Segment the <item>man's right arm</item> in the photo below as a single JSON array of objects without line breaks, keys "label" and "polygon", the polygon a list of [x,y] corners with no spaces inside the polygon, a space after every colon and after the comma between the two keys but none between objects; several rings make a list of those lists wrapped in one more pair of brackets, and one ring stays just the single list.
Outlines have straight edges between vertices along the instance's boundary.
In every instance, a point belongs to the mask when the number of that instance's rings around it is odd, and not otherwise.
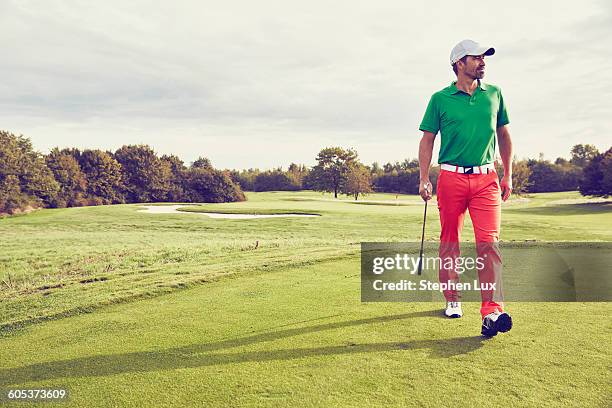
[{"label": "man's right arm", "polygon": [[435,138],[435,134],[424,130],[419,146],[419,162],[420,174],[419,193],[425,201],[432,198],[432,185],[429,178],[429,170],[430,168]]}]

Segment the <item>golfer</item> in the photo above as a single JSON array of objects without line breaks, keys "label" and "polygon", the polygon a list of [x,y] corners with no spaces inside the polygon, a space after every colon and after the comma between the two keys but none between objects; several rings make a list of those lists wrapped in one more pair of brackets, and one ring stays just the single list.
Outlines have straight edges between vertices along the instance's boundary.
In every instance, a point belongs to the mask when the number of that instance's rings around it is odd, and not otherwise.
[{"label": "golfer", "polygon": [[[472,40],[462,40],[451,50],[450,63],[457,79],[448,86],[432,95],[419,128],[423,133],[419,148],[420,181],[419,192],[424,201],[433,198],[429,173],[435,137],[439,131],[442,139],[439,154],[440,173],[437,182],[437,198],[441,227],[439,255],[441,259],[455,259],[460,256],[459,244],[465,215],[468,210],[473,224],[478,257],[486,260],[478,270],[481,287],[493,283],[496,289],[481,291],[482,334],[488,337],[511,330],[513,320],[504,309],[501,285],[501,257],[497,244],[499,240],[501,215],[501,200],[507,200],[512,190],[512,144],[508,129],[509,119],[500,88],[481,81],[485,73],[485,57],[495,54],[494,48],[484,47]],[[445,315],[454,318],[463,316],[459,292],[447,289],[444,293],[447,302]],[[446,269],[441,267],[439,273],[440,282],[457,282],[460,276],[451,268]],[[504,173],[500,183],[494,164],[497,137]]]}]

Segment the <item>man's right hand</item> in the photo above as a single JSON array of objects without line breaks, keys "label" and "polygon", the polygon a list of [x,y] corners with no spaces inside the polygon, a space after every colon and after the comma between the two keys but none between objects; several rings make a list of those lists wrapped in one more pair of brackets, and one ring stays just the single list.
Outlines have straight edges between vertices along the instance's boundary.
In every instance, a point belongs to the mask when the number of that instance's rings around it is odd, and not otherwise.
[{"label": "man's right hand", "polygon": [[422,179],[420,182],[419,189],[419,193],[424,201],[430,200],[432,197],[432,184],[428,178],[426,179]]}]

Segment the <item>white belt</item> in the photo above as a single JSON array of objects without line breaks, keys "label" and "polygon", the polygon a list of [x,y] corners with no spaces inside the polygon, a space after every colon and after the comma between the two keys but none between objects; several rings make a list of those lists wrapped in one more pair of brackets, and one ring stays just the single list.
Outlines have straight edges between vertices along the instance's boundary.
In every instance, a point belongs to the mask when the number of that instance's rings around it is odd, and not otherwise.
[{"label": "white belt", "polygon": [[443,170],[460,173],[467,174],[487,174],[491,172],[491,171],[495,171],[495,167],[493,163],[486,164],[479,166],[467,166],[469,167],[458,166],[444,163],[439,166]]}]

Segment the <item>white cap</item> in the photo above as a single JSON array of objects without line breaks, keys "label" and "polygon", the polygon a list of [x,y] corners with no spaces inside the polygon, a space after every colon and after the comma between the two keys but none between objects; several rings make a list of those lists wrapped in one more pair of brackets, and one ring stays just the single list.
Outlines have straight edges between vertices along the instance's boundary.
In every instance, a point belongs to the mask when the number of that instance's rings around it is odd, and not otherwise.
[{"label": "white cap", "polygon": [[451,65],[453,65],[462,58],[467,55],[485,55],[489,56],[495,54],[495,49],[491,47],[485,47],[472,40],[466,39],[457,44],[452,50],[450,56],[450,61]]}]

